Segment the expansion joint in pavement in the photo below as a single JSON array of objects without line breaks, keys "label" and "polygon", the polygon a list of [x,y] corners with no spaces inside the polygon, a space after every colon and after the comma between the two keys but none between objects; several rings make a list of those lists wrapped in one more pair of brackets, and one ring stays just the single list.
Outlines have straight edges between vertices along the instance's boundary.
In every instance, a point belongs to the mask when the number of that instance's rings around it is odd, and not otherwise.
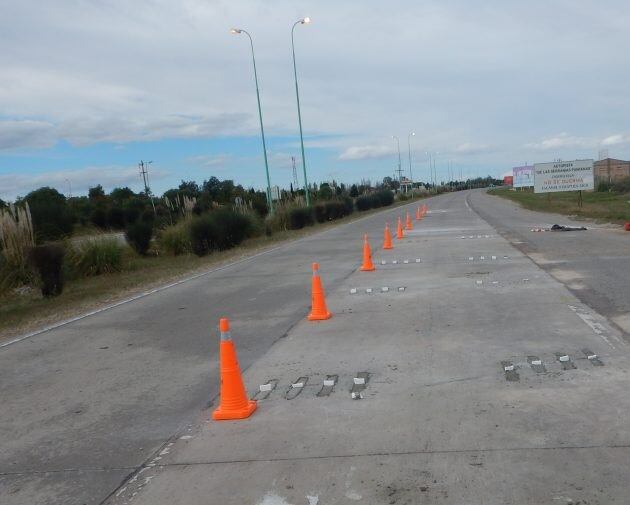
[{"label": "expansion joint in pavement", "polygon": [[395,456],[430,455],[453,454],[503,453],[547,451],[589,450],[608,449],[630,449],[630,443],[626,444],[605,444],[562,446],[534,447],[491,448],[467,449],[425,450],[403,451],[386,451],[333,455],[308,456],[250,459],[219,460],[211,461],[188,461],[160,464],[155,465],[156,468],[223,465],[230,464],[287,462],[300,461],[332,460],[352,458],[357,458]]}]

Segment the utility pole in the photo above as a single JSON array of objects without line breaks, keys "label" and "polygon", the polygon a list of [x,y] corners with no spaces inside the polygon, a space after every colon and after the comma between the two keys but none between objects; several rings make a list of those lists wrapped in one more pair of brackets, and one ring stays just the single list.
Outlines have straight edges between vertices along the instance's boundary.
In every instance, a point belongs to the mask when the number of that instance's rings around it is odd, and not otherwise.
[{"label": "utility pole", "polygon": [[292,165],[293,181],[295,189],[299,188],[299,184],[297,174],[296,165],[296,161],[294,156],[291,156],[292,161]]},{"label": "utility pole", "polygon": [[153,163],[150,161],[144,162],[146,161],[140,160],[139,166],[140,174],[142,175],[145,191],[146,196],[150,199],[153,210],[155,216],[157,216],[156,209],[150,192],[149,183],[148,165]]}]

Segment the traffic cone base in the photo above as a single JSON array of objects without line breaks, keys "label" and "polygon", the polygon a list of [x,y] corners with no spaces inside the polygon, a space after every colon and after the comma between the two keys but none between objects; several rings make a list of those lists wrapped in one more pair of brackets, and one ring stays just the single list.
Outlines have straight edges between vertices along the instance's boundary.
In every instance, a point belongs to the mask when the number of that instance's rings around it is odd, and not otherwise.
[{"label": "traffic cone base", "polygon": [[316,314],[310,313],[307,317],[308,321],[313,321],[326,320],[331,318],[333,314],[327,311],[325,313],[321,314]]},{"label": "traffic cone base", "polygon": [[228,319],[224,318],[220,320],[220,331],[221,335],[220,350],[220,374],[221,378],[220,393],[220,402],[218,408],[213,411],[212,418],[215,420],[230,420],[243,419],[248,417],[256,410],[257,406],[256,402],[248,399],[244,384],[242,378],[237,356],[236,349],[230,335]]},{"label": "traffic cone base", "polygon": [[312,285],[312,304],[311,311],[307,317],[308,321],[318,321],[330,319],[333,315],[328,310],[326,305],[324,289],[318,272],[319,266],[316,262],[311,265],[313,270]]},{"label": "traffic cone base", "polygon": [[257,402],[253,400],[248,400],[247,404],[244,408],[236,410],[225,411],[220,407],[215,410],[212,415],[213,420],[232,420],[243,419],[248,417],[256,410],[257,406]]}]

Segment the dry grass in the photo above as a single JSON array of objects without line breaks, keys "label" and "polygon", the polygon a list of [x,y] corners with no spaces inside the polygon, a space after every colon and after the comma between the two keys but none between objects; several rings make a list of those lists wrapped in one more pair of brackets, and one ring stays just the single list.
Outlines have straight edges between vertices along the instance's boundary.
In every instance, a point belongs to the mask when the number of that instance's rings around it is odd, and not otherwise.
[{"label": "dry grass", "polygon": [[29,278],[29,269],[27,264],[29,251],[34,247],[35,243],[30,209],[27,202],[24,207],[11,205],[6,209],[0,210],[0,289],[12,287]]},{"label": "dry grass", "polygon": [[519,203],[524,207],[531,210],[563,214],[585,218],[591,218],[601,222],[623,223],[630,221],[630,193],[625,194],[598,192],[583,192],[583,208],[578,207],[577,198],[577,192],[566,192],[552,193],[549,198],[546,194],[535,194],[530,191],[514,191],[506,189],[492,189],[488,193],[506,198]]}]

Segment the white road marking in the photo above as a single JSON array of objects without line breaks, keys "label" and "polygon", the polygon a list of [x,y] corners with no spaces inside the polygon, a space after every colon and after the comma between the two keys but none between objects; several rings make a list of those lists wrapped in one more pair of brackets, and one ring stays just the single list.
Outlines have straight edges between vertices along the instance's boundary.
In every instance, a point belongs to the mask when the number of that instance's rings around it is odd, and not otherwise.
[{"label": "white road marking", "polygon": [[[594,316],[581,310],[577,307],[570,305],[567,306],[584,322],[592,329],[594,333],[604,340],[611,348],[616,350],[616,348],[613,344],[608,337],[610,336],[605,326],[598,322],[594,320]],[[617,338],[613,337],[618,344],[623,344],[623,342]]]}]

